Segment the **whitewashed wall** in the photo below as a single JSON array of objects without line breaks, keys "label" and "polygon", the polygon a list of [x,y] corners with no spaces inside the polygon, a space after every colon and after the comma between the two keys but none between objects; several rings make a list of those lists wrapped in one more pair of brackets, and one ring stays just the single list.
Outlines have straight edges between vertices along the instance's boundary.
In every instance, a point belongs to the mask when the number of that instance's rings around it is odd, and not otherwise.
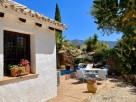
[{"label": "whitewashed wall", "polygon": [[[22,79],[21,78],[15,81],[10,81],[9,83],[5,84],[1,84],[1,81],[0,84],[0,102],[44,102],[49,99],[56,96],[57,94],[57,86],[56,67],[56,53],[55,36],[54,31],[52,31],[48,29],[48,25],[46,22],[42,21],[39,22],[43,24],[43,26],[41,27],[37,27],[34,23],[35,18],[30,18],[30,16],[25,16],[20,14],[20,13],[14,11],[10,11],[7,7],[7,9],[0,6],[0,12],[5,12],[5,14],[4,18],[2,18],[0,17],[0,48],[0,80],[2,79],[4,71],[3,70],[3,31],[5,30],[17,32],[26,34],[30,34],[31,44],[31,62],[32,72],[40,75],[37,76],[39,77],[32,78],[28,78],[26,81],[26,78]],[[18,18],[16,15],[27,18],[28,20],[24,23],[18,20]]]}]

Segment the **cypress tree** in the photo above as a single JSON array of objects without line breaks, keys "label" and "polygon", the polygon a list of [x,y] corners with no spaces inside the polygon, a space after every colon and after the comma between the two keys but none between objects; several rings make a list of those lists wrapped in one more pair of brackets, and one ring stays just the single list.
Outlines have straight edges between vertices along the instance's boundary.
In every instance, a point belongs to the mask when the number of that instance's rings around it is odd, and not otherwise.
[{"label": "cypress tree", "polygon": [[61,22],[61,17],[59,7],[57,3],[56,2],[56,7],[55,16],[55,20]]},{"label": "cypress tree", "polygon": [[[56,54],[57,64],[57,68],[60,68],[61,62],[60,64],[59,51],[62,47],[62,43],[63,39],[62,35],[62,31],[57,30],[55,31],[56,39]],[[55,18],[54,19],[59,22],[61,22],[61,17],[59,7],[57,3],[56,4]]]}]

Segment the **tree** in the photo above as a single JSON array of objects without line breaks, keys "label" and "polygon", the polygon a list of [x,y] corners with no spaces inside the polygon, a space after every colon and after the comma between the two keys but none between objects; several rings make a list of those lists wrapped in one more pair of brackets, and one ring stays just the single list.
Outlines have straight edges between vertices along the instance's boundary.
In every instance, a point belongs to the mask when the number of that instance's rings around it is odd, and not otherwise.
[{"label": "tree", "polygon": [[135,24],[136,12],[136,1],[134,0],[94,0],[93,8],[90,13],[92,14],[95,19],[95,23],[99,24],[98,25],[98,29],[101,29],[104,34],[110,34],[114,32],[114,31],[119,32],[125,32],[124,29],[133,24]]},{"label": "tree", "polygon": [[95,45],[95,50],[92,51],[95,52],[94,61],[95,62],[102,62],[100,63],[105,62],[106,62],[104,58],[105,58],[105,53],[106,55],[107,50],[109,50],[109,47],[107,43],[103,42],[100,42]]},{"label": "tree", "polygon": [[[57,64],[57,68],[61,67],[60,66],[60,60],[59,55],[59,51],[62,47],[62,43],[63,39],[62,35],[62,31],[57,30],[55,31],[56,39],[56,52]],[[61,22],[61,19],[60,12],[58,4],[56,4],[55,18],[56,21]]]},{"label": "tree", "polygon": [[86,50],[87,52],[91,52],[91,51],[95,50],[96,46],[96,45],[98,42],[98,35],[96,34],[94,34],[92,39],[90,36],[85,42],[86,46]]},{"label": "tree", "polygon": [[122,73],[129,74],[136,74],[136,69],[135,71],[136,63],[135,65],[136,57],[136,41],[135,36],[132,35],[134,34],[125,34],[122,38],[122,39],[115,48],[115,51],[119,59],[122,70]]},{"label": "tree", "polygon": [[99,24],[98,25],[98,29],[100,29],[102,30],[104,34],[110,34],[114,32],[114,31],[118,32],[122,32],[123,34],[123,35],[122,39],[114,49],[115,49],[117,59],[120,60],[120,65],[122,69],[122,72],[126,74],[136,74],[136,69],[135,71],[136,64],[135,66],[136,54],[136,42],[135,38],[136,34],[136,1],[134,0],[94,0],[93,9],[91,10],[91,14],[93,15],[95,19],[95,23]]},{"label": "tree", "polygon": [[96,34],[95,33],[92,40],[93,50],[95,50],[96,46],[96,45],[98,42],[98,35]]},{"label": "tree", "polygon": [[86,50],[87,52],[91,52],[93,50],[92,47],[92,38],[90,36],[85,42],[86,46]]},{"label": "tree", "polygon": [[55,20],[61,22],[61,17],[59,7],[57,3],[56,2],[56,7],[55,16]]}]

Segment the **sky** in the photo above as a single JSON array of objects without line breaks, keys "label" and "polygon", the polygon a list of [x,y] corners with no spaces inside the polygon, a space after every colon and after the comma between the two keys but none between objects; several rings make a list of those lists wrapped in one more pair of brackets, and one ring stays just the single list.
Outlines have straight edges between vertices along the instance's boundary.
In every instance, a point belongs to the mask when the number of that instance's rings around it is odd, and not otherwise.
[{"label": "sky", "polygon": [[121,34],[115,34],[115,33],[111,35],[105,35],[103,36],[100,30],[97,30],[97,24],[94,23],[94,19],[93,18],[89,13],[90,10],[92,6],[93,2],[93,0],[13,0],[15,1],[28,7],[28,8],[38,12],[50,18],[54,19],[55,13],[55,7],[56,3],[58,3],[61,15],[62,23],[66,25],[67,25],[68,29],[63,32],[63,35],[65,35],[67,40],[79,39],[80,40],[85,40],[90,37],[93,37],[94,34],[97,34],[98,36],[98,40],[109,41],[116,41],[120,39],[121,38]]}]

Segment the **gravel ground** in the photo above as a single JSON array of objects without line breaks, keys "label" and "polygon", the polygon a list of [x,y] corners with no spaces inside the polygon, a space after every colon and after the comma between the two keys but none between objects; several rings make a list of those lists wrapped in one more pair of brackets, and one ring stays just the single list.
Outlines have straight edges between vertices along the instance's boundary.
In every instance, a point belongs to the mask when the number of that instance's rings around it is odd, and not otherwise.
[{"label": "gravel ground", "polygon": [[108,81],[106,86],[98,92],[90,97],[89,97],[88,101],[91,102],[136,102],[136,87],[129,85],[127,85],[123,83],[118,79],[114,80],[110,80]]}]

